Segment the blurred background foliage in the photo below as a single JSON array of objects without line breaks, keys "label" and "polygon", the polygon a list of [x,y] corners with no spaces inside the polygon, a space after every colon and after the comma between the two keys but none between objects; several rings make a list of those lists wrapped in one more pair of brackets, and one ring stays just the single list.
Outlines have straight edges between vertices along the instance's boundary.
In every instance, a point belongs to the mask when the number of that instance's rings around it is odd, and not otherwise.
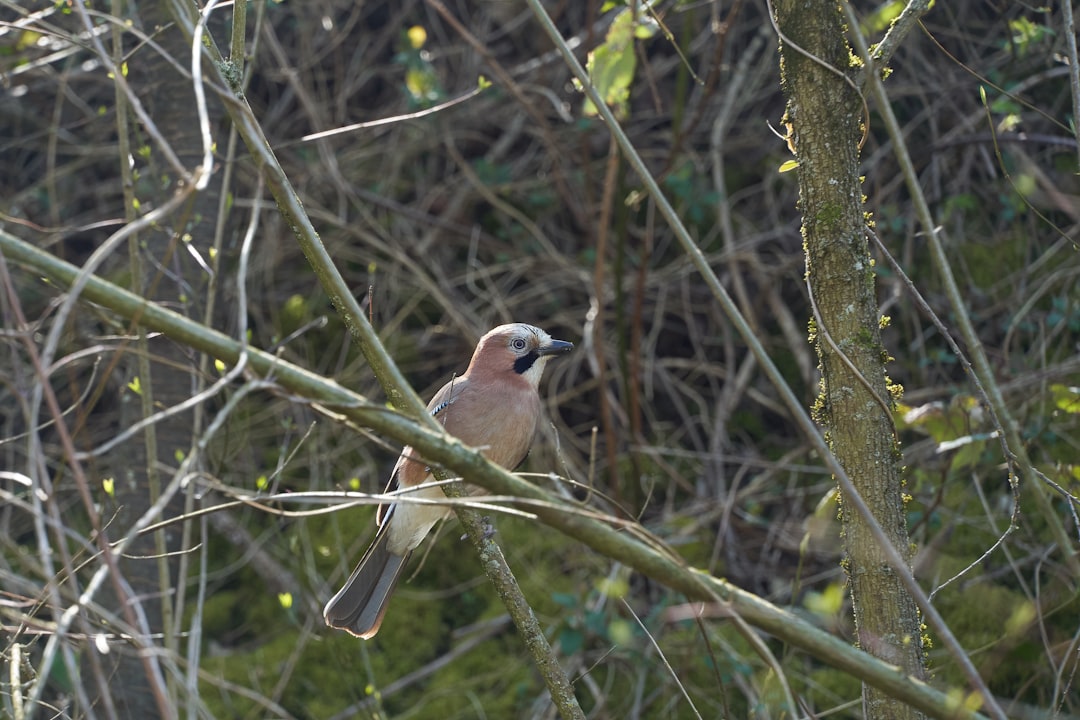
[{"label": "blurred background foliage", "polygon": [[[334,259],[366,307],[389,350],[423,397],[464,368],[476,339],[495,323],[526,320],[578,345],[574,353],[551,366],[542,392],[549,417],[525,469],[590,484],[613,501],[591,500],[602,509],[638,519],[695,565],[851,637],[841,566],[833,486],[626,165],[622,164],[527,8],[520,3],[314,0],[250,4],[246,96]],[[963,0],[936,5],[896,54],[887,85],[935,215],[956,241],[949,255],[1010,407],[1043,474],[1075,499],[1080,487],[1080,320],[1077,152],[1061,16],[1045,7]],[[374,526],[370,507],[307,518],[283,518],[253,508],[220,514],[211,535],[200,698],[212,717],[549,717],[547,697],[495,595],[451,522],[400,591],[377,639],[365,643],[324,628],[318,609],[362,553]],[[773,35],[764,3],[661,2],[637,19],[595,1],[547,3],[561,30],[592,56],[630,136],[792,386],[811,405],[817,393],[794,176],[778,172],[791,155],[777,133],[784,107]],[[1011,488],[997,439],[960,363],[886,262],[875,266],[892,378],[905,388],[896,419],[903,441],[916,572],[1011,717],[1079,716],[1075,686],[1080,647],[1078,580],[1067,572],[1041,518]],[[775,672],[728,622],[686,620],[681,598],[533,522],[497,517],[499,539],[593,718],[694,717],[676,678],[704,717],[790,717]],[[79,264],[123,218],[114,92],[67,3],[30,2],[28,7],[1,5],[0,202],[4,226]],[[220,486],[265,491],[352,489],[380,492],[399,449],[336,425],[284,397],[249,396],[213,441],[207,471]],[[265,204],[248,281],[249,341],[376,399],[378,387],[276,211]],[[230,154],[226,124],[216,125],[218,172],[231,171],[215,255],[211,237],[187,237],[164,271],[182,280],[184,311],[202,318],[211,286],[220,296],[214,323],[235,333],[236,256],[252,204],[257,169],[242,151]],[[886,136],[872,112],[863,155],[867,209],[883,241],[948,327],[951,315]],[[817,716],[861,717],[857,681],[769,640],[792,687]],[[0,507],[3,572],[41,584],[28,555],[36,541],[26,516]],[[98,382],[105,387],[91,421],[110,428],[129,388],[82,360],[65,374],[71,396]],[[151,198],[169,184],[155,146],[133,125],[134,196]],[[65,354],[105,341],[124,327],[92,307],[83,307],[65,337]],[[18,272],[20,300],[33,320],[47,324],[54,294]],[[18,379],[11,373],[0,388],[1,436],[19,436]],[[903,5],[855,3],[867,33],[877,39]],[[936,683],[962,687],[959,671],[931,646],[928,658]],[[118,3],[120,17],[144,34],[162,33],[132,5]],[[135,32],[122,38],[132,72],[151,51]],[[1055,492],[1055,511],[1076,537],[1076,508]],[[396,117],[396,121],[312,141],[309,134]],[[25,466],[25,447],[6,441],[0,466]],[[125,284],[127,261],[119,256],[104,274]],[[210,30],[227,47],[226,9]],[[157,233],[182,236],[182,218]],[[429,114],[419,114],[478,90],[474,96]],[[69,696],[58,675],[54,703]]]}]

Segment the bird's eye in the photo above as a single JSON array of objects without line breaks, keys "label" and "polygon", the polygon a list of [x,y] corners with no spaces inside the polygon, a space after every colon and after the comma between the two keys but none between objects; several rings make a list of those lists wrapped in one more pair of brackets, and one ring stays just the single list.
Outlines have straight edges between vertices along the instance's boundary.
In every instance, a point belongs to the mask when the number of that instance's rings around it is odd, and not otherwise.
[{"label": "bird's eye", "polygon": [[514,350],[521,351],[525,349],[527,344],[524,338],[516,337],[511,340],[511,346]]}]

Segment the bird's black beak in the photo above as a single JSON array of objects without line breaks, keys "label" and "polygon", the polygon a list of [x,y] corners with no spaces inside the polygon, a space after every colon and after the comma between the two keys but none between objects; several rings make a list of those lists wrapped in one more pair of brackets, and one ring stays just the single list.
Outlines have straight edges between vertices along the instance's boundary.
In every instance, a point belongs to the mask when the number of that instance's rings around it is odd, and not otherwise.
[{"label": "bird's black beak", "polygon": [[566,353],[572,350],[574,346],[573,343],[559,340],[551,340],[549,343],[539,348],[538,351],[541,356],[554,355],[558,355]]}]

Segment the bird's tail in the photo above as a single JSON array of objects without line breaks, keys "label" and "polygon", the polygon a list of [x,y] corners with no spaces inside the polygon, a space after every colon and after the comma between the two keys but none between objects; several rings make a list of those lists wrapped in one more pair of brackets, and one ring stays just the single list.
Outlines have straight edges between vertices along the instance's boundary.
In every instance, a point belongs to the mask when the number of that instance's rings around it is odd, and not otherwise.
[{"label": "bird's tail", "polygon": [[387,544],[389,522],[385,521],[379,529],[374,540],[343,587],[326,605],[323,612],[325,621],[329,626],[347,631],[357,637],[370,638],[377,633],[386,611],[389,598],[398,582],[409,555],[397,555],[389,551]]}]

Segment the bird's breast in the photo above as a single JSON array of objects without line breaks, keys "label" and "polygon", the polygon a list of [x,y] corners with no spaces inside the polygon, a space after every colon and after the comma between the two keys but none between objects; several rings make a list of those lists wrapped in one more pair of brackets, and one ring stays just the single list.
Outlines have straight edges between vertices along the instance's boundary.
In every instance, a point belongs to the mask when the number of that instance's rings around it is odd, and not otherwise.
[{"label": "bird's breast", "polygon": [[470,383],[466,390],[455,397],[452,403],[440,412],[439,417],[448,433],[455,436],[465,444],[481,450],[489,460],[501,466],[512,469],[523,460],[536,432],[541,410],[539,397],[535,391],[523,383]]}]

